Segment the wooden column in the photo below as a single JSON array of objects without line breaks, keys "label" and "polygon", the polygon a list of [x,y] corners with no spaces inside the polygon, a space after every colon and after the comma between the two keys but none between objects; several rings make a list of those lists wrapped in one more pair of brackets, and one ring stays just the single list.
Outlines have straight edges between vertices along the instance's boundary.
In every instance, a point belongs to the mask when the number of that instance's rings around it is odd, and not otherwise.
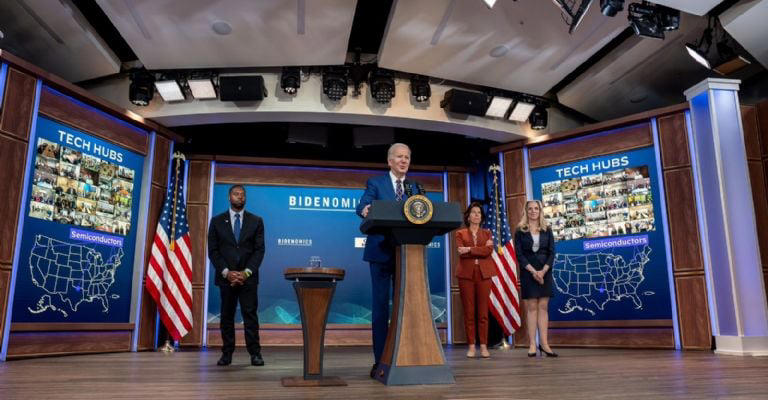
[{"label": "wooden column", "polygon": [[754,105],[741,107],[742,119],[749,172],[756,217],[758,238],[763,274],[766,287],[768,287],[768,100]]},{"label": "wooden column", "polygon": [[[513,235],[515,227],[522,217],[527,198],[526,185],[526,175],[523,152],[528,150],[521,146],[520,148],[510,150],[503,153],[504,169],[504,173],[505,203],[507,212],[508,224]],[[525,311],[522,302],[520,298],[521,322],[521,328],[514,335],[514,344],[517,346],[528,346],[528,339],[525,326]],[[520,293],[519,280],[518,282],[518,293]],[[518,265],[518,276],[520,276],[520,269]]]},{"label": "wooden column", "polygon": [[181,344],[185,346],[194,346],[199,347],[203,345],[203,322],[206,317],[203,313],[205,309],[204,303],[206,286],[205,275],[207,264],[207,231],[210,218],[209,211],[209,200],[212,187],[211,176],[212,160],[189,160],[188,181],[187,212],[192,250],[193,263],[192,268],[193,275],[192,280],[192,310],[194,322],[192,330],[182,339]]},{"label": "wooden column", "polygon": [[151,350],[155,349],[157,306],[144,285],[146,280],[146,272],[151,254],[152,244],[154,237],[154,230],[157,225],[160,215],[167,188],[170,152],[172,141],[158,134],[155,140],[153,169],[150,190],[149,208],[146,225],[149,232],[146,237],[145,258],[143,263],[142,278],[142,297],[141,310],[138,321],[139,325],[137,350]]},{"label": "wooden column", "polygon": [[692,167],[689,149],[688,135],[684,111],[657,118],[661,155],[661,159],[664,181],[670,240],[677,305],[678,320],[682,349],[711,349],[712,341],[708,296],[700,238]]},{"label": "wooden column", "polygon": [[[459,292],[458,280],[455,275],[459,261],[455,236],[451,234],[448,241],[450,266],[450,277],[449,300],[451,303],[451,324],[453,336],[452,337],[454,344],[467,343],[467,339],[464,324],[464,317],[463,308]],[[469,200],[469,194],[467,188],[467,177],[466,173],[454,173],[452,172],[448,174],[447,184],[448,182],[448,201],[457,202],[462,205],[466,205]]]},{"label": "wooden column", "polygon": [[22,201],[21,197],[28,149],[28,143],[35,99],[36,78],[11,67],[8,71],[3,97],[0,101],[0,191],[6,200],[0,208],[0,264],[0,343],[10,339],[3,337],[6,325],[11,321],[5,321],[6,311],[11,305],[8,301],[11,283],[12,266],[14,255],[19,213]]}]

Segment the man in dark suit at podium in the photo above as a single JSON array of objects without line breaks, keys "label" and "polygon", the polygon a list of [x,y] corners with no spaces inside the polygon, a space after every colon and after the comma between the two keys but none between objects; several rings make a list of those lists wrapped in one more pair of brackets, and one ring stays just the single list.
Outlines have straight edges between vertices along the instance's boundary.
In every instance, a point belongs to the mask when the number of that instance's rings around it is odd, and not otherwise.
[{"label": "man in dark suit at podium", "polygon": [[[369,374],[373,378],[383,352],[388,330],[389,311],[389,305],[393,288],[395,269],[395,245],[386,235],[378,234],[372,234],[367,237],[363,259],[370,264],[372,288],[372,333],[375,362]],[[410,165],[411,151],[407,145],[400,143],[395,143],[388,149],[388,164],[391,170],[387,174],[368,179],[365,192],[358,203],[356,210],[358,215],[365,218],[368,214],[373,200],[389,200],[402,201],[407,198],[406,188],[410,186],[405,177]]]},{"label": "man in dark suit at podium", "polygon": [[220,288],[221,301],[220,328],[223,342],[222,355],[216,364],[222,366],[231,364],[233,352],[235,348],[235,335],[234,320],[236,308],[239,301],[244,324],[246,346],[251,358],[251,364],[257,366],[264,365],[259,339],[258,304],[258,271],[264,256],[265,250],[263,221],[260,217],[244,210],[246,198],[244,187],[240,185],[233,185],[229,190],[230,209],[212,218],[208,233],[208,256],[215,270],[215,283]]}]

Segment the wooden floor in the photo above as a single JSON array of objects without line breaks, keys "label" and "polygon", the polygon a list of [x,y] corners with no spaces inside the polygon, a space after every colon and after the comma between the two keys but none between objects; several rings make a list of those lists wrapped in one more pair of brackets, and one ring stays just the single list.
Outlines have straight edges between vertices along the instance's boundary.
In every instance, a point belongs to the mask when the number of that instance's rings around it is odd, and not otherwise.
[{"label": "wooden floor", "polygon": [[216,367],[219,351],[185,351],[170,355],[146,352],[57,357],[0,362],[0,398],[5,399],[185,399],[198,398],[225,399],[248,398],[277,399],[548,399],[684,398],[689,399],[721,398],[768,399],[768,358],[724,356],[706,352],[681,352],[657,350],[559,349],[560,358],[528,358],[524,349],[493,350],[491,360],[467,359],[464,355],[466,347],[446,347],[446,355],[456,377],[456,385],[387,387],[367,377],[371,362],[370,349],[362,347],[327,347],[325,366],[326,375],[338,375],[348,382],[348,387],[312,388],[282,388],[280,377],[302,374],[301,348],[292,347],[264,348],[265,367],[251,367],[246,351],[239,348],[230,367]]}]

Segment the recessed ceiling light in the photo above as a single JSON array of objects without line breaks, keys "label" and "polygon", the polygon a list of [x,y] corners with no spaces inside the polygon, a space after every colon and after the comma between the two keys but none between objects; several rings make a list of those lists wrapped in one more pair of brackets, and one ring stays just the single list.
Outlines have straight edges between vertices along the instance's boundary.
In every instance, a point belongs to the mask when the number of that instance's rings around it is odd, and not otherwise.
[{"label": "recessed ceiling light", "polygon": [[500,118],[504,118],[506,114],[513,102],[513,99],[496,96],[493,97],[489,106],[486,112],[486,116],[491,117]]},{"label": "recessed ceiling light", "polygon": [[512,121],[522,122],[527,121],[529,117],[535,106],[535,104],[522,101],[517,101],[513,107],[508,119]]},{"label": "recessed ceiling light", "polygon": [[501,45],[494,47],[490,52],[490,56],[492,57],[496,57],[496,58],[505,56],[508,53],[509,49],[506,45]]},{"label": "recessed ceiling light", "polygon": [[162,98],[166,102],[181,101],[186,99],[181,88],[179,84],[176,80],[165,80],[161,81],[155,81],[155,87]]},{"label": "recessed ceiling light", "polygon": [[212,29],[216,34],[221,35],[229,35],[232,31],[232,27],[227,22],[223,21],[217,21],[212,24]]}]

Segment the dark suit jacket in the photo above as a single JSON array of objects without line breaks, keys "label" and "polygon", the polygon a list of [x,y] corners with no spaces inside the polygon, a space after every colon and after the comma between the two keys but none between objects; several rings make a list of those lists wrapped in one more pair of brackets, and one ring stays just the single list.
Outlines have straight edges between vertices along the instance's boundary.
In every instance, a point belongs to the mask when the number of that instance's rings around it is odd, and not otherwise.
[{"label": "dark suit jacket", "polygon": [[223,270],[227,268],[232,271],[242,271],[248,268],[252,271],[253,275],[246,280],[244,284],[258,284],[258,271],[265,253],[264,230],[262,218],[246,211],[244,213],[239,242],[236,242],[230,219],[229,210],[212,218],[210,224],[208,232],[208,255],[215,271],[215,284],[220,285],[228,285],[229,283],[222,275]]},{"label": "dark suit jacket", "polygon": [[550,229],[540,231],[539,242],[539,248],[537,252],[533,252],[533,239],[530,232],[524,232],[519,229],[515,230],[514,241],[514,246],[519,266],[522,271],[529,263],[537,270],[542,269],[545,264],[553,267],[555,252],[555,241],[551,227]]},{"label": "dark suit jacket", "polygon": [[475,264],[475,260],[477,260],[483,279],[489,279],[496,275],[496,268],[491,256],[493,250],[493,246],[485,246],[486,242],[491,239],[491,232],[486,229],[478,229],[476,244],[473,241],[472,234],[468,228],[462,228],[455,232],[457,247],[470,247],[470,252],[460,255],[459,265],[456,272],[457,278],[469,279],[473,279]]},{"label": "dark suit jacket", "polygon": [[[391,179],[389,173],[383,175],[369,178],[366,184],[366,188],[356,208],[357,214],[362,217],[361,212],[365,206],[371,204],[373,200],[395,200],[396,197]],[[363,259],[368,262],[387,263],[393,259],[395,250],[395,245],[392,240],[385,235],[379,234],[371,234],[367,236]],[[403,182],[405,191],[409,184],[413,185],[415,190],[416,182],[407,179]],[[404,192],[403,201],[408,196]]]}]

